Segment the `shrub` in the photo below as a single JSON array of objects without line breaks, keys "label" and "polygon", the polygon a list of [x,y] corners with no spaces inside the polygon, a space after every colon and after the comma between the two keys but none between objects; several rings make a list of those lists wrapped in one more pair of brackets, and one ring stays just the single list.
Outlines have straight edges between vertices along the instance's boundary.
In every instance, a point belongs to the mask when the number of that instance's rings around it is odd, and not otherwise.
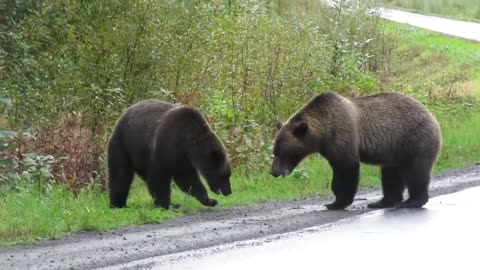
[{"label": "shrub", "polygon": [[[22,143],[20,154],[33,152],[63,158],[58,171],[54,169],[54,175],[58,176],[74,190],[93,183],[103,183],[104,148],[116,119],[130,105],[145,98],[156,98],[200,108],[225,142],[234,165],[245,164],[247,171],[258,171],[269,162],[271,152],[268,148],[273,138],[274,120],[286,117],[317,92],[329,88],[345,93],[369,93],[380,89],[373,73],[382,71],[388,59],[380,55],[387,46],[380,19],[366,15],[366,5],[354,10],[343,0],[333,9],[313,0],[287,4],[292,13],[286,12],[285,1],[199,1],[144,1],[122,0],[103,1],[45,0],[37,10],[31,12],[10,27],[5,45],[8,50],[6,61],[7,80],[0,82],[2,93],[11,99],[13,109],[8,115],[14,124],[12,128],[18,131],[31,130],[36,139]],[[311,12],[312,7],[318,8],[318,12]]]}]

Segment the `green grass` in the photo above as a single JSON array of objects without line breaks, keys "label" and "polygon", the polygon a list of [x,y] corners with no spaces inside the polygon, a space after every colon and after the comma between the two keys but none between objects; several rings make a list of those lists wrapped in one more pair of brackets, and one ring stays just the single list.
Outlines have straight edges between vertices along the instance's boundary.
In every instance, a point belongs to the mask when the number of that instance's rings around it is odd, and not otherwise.
[{"label": "green grass", "polygon": [[417,12],[428,15],[433,15],[455,19],[471,21],[480,21],[480,2],[477,0],[376,0],[377,4],[392,8],[397,8]]},{"label": "green grass", "polygon": [[[329,192],[331,170],[325,160],[317,156],[304,161],[290,177],[275,179],[269,176],[267,170],[261,174],[248,176],[242,169],[235,170],[232,179],[234,193],[230,197],[211,196],[219,200],[219,206],[213,209],[201,206],[196,200],[174,189],[173,201],[182,204],[181,209],[165,211],[152,206],[152,201],[143,183],[137,179],[134,183],[127,209],[108,209],[108,197],[106,193],[95,190],[85,190],[76,197],[61,187],[53,186],[52,190],[46,193],[39,192],[32,186],[20,184],[17,191],[0,195],[0,245],[7,245],[15,243],[29,243],[39,239],[56,237],[73,232],[95,230],[107,230],[129,225],[160,222],[166,219],[197,211],[214,211],[218,209],[267,201],[309,197]],[[402,36],[394,53],[389,76],[384,88],[409,93],[424,101],[438,119],[442,127],[444,145],[439,160],[434,169],[436,173],[449,169],[466,166],[480,160],[480,109],[474,98],[467,96],[480,96],[480,44],[443,36],[431,32],[387,22],[387,32]],[[379,184],[379,169],[372,166],[361,166],[361,186],[374,186]],[[449,89],[466,95],[453,101],[447,97]],[[428,93],[435,96],[432,100],[427,98]]]},{"label": "green grass", "polygon": [[[210,192],[212,198],[218,199],[219,205],[215,208],[210,208],[200,205],[194,198],[179,191],[174,186],[172,201],[182,205],[180,209],[166,211],[158,208],[153,207],[151,198],[143,182],[138,179],[134,181],[128,203],[128,208],[122,209],[109,209],[108,204],[108,197],[106,193],[90,190],[83,191],[76,198],[71,193],[60,187],[56,186],[47,194],[38,191],[32,186],[23,187],[19,193],[8,193],[0,199],[0,246],[15,243],[30,243],[42,238],[52,238],[78,231],[107,230],[135,224],[157,223],[166,219],[193,212],[204,211],[213,211],[238,205],[246,205],[266,201],[309,197],[322,194],[329,190],[331,171],[326,161],[317,157],[308,158],[289,178],[274,178],[265,173],[260,175],[247,177],[241,170],[235,171],[232,177],[232,187],[234,194],[227,197],[218,196]],[[366,165],[362,170],[364,186],[374,186],[378,181],[378,169]]]},{"label": "green grass", "polygon": [[[76,198],[69,192],[58,186],[47,194],[43,194],[30,187],[18,193],[8,193],[0,202],[0,216],[3,221],[0,225],[0,245],[21,242],[32,242],[38,237],[47,238],[59,236],[74,231],[106,230],[132,224],[156,223],[168,218],[195,211],[208,211],[212,209],[200,205],[193,197],[185,195],[174,187],[172,201],[183,205],[180,209],[167,211],[153,207],[151,198],[142,180],[136,179],[133,185],[127,208],[111,210],[108,206],[108,194],[92,190],[83,192]],[[210,196],[219,200],[220,204],[217,208],[222,208],[244,204],[248,204],[276,199],[286,199],[311,196],[321,193],[328,182],[324,181],[330,172],[323,168],[325,164],[321,162],[313,164],[301,172],[309,174],[308,179],[300,174],[288,179],[274,179],[266,174],[249,177],[245,177],[242,171],[235,171],[232,180],[234,195],[227,197],[222,197],[211,193]]]},{"label": "green grass", "polygon": [[478,96],[480,93],[480,43],[446,36],[434,32],[396,23],[388,22],[386,25],[386,32],[404,37],[399,42],[392,66],[392,79],[393,83],[389,86],[404,92],[406,88],[411,88],[412,95],[416,92],[426,93],[429,91],[453,90],[462,95],[469,94]]},{"label": "green grass", "polygon": [[479,75],[478,73],[474,79],[473,78],[474,87],[475,91],[474,89],[474,95],[478,98],[480,98],[480,72]]},{"label": "green grass", "polygon": [[471,61],[477,61],[480,56],[479,47],[480,49],[480,43],[466,40],[458,38],[454,38],[431,31],[393,22],[386,22],[386,30],[389,32],[396,32],[402,35],[402,46],[423,45],[425,51],[426,47],[430,50],[434,50],[438,52],[455,58],[455,60],[464,63],[468,63]]},{"label": "green grass", "polygon": [[463,167],[480,161],[480,108],[474,108],[455,106],[431,106],[430,108],[439,120],[443,134],[443,149],[436,165],[434,168],[434,172],[438,173],[449,169]]},{"label": "green grass", "polygon": [[108,199],[105,193],[101,193],[90,190],[82,192],[76,197],[71,193],[61,187],[57,186],[47,194],[39,192],[34,188],[29,187],[17,193],[9,193],[0,200],[1,207],[0,214],[2,221],[0,225],[0,245],[11,243],[29,243],[39,238],[49,238],[75,231],[105,230],[131,224],[150,223],[179,215],[175,211],[159,211],[148,206],[148,197],[137,187],[132,194],[129,208],[117,211],[108,209]]},{"label": "green grass", "polygon": [[[442,127],[443,137],[443,149],[434,171],[438,172],[457,167],[461,167],[476,161],[480,161],[480,107],[478,103],[478,97],[480,97],[480,43],[450,37],[430,31],[392,22],[386,22],[386,32],[402,37],[398,44],[391,70],[391,79],[386,87],[413,95],[423,101],[437,118]],[[454,101],[448,98],[449,92],[460,97]],[[429,94],[435,97],[433,102],[428,96]]]}]

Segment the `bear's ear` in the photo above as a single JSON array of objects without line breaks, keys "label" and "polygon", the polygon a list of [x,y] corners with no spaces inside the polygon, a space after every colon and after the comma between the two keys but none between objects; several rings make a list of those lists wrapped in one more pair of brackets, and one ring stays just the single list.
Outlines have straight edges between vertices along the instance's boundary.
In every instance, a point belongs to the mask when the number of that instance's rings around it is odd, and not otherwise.
[{"label": "bear's ear", "polygon": [[308,125],[307,123],[302,121],[302,122],[297,123],[293,125],[293,132],[292,132],[295,136],[299,137],[303,137],[306,133],[308,129]]},{"label": "bear's ear", "polygon": [[283,125],[283,123],[281,121],[277,120],[276,123],[277,130],[280,130]]}]

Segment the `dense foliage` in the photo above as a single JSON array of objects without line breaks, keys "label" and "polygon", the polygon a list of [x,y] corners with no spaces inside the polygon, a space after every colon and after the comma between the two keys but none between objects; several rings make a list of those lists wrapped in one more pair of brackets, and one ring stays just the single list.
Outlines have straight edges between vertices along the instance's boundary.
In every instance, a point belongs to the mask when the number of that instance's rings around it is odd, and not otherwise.
[{"label": "dense foliage", "polygon": [[212,125],[227,145],[233,164],[245,166],[247,172],[257,171],[269,162],[274,119],[286,117],[317,92],[328,88],[347,94],[358,94],[379,90],[378,78],[369,72],[381,71],[389,61],[391,49],[378,18],[368,15],[365,7],[353,10],[343,1],[331,9],[316,1],[300,1],[293,8],[291,2],[250,0],[246,1],[112,0],[106,1],[46,0],[11,26],[4,44],[8,52],[6,62],[7,79],[1,82],[0,89],[10,103],[5,113],[9,128],[27,136],[18,135],[14,145],[7,152],[10,156],[20,160],[24,154],[33,152],[65,159],[54,163],[52,170],[57,180],[69,184],[73,190],[104,180],[104,151],[108,136],[117,118],[130,105],[145,98],[155,98],[197,107],[206,114]]}]

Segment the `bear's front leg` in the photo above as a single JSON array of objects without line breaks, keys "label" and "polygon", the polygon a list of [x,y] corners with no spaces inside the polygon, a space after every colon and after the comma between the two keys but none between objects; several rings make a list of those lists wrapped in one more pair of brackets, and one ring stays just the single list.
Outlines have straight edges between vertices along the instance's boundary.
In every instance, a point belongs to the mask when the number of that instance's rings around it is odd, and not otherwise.
[{"label": "bear's front leg", "polygon": [[[166,209],[167,211],[172,204],[171,201],[171,193],[170,184],[171,180],[168,180],[168,187],[167,185],[163,185],[153,184],[150,188],[150,192],[154,200],[154,205]],[[175,205],[172,206],[175,208]],[[160,186],[162,187],[157,187]]]},{"label": "bear's front leg", "polygon": [[177,186],[184,192],[190,194],[194,197],[203,205],[207,206],[212,207],[217,205],[217,201],[213,199],[209,198],[208,193],[206,189],[203,185],[201,181],[197,171],[189,161],[185,160],[183,164],[182,168],[177,171],[174,177],[174,180]]},{"label": "bear's front leg", "polygon": [[172,178],[170,174],[166,174],[166,172],[161,170],[161,166],[154,166],[150,173],[147,179],[147,185],[150,193],[154,200],[154,205],[161,207],[165,209],[169,209],[171,202],[171,180]]},{"label": "bear's front leg", "polygon": [[212,207],[216,206],[219,203],[214,199],[209,198],[207,193],[205,189],[205,194],[197,195],[192,194],[202,205]]},{"label": "bear's front leg", "polygon": [[217,205],[217,201],[214,199],[209,198],[208,193],[206,189],[203,185],[199,178],[196,178],[199,180],[196,180],[192,181],[191,189],[190,190],[190,194],[196,198],[202,205],[206,206],[213,207]]},{"label": "bear's front leg", "polygon": [[354,197],[358,189],[360,164],[358,163],[348,165],[344,164],[331,164],[332,169],[333,171],[332,190],[336,198],[334,202],[329,204],[325,205],[328,210],[342,210],[353,203]]}]

